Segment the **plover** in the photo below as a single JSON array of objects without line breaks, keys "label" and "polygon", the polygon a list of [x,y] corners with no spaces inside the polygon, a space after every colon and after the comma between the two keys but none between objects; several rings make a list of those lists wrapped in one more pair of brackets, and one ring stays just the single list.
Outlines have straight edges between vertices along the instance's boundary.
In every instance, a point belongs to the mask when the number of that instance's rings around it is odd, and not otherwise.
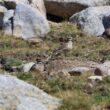
[{"label": "plover", "polygon": [[47,64],[57,56],[62,53],[66,51],[70,51],[73,47],[73,45],[72,38],[67,38],[69,39],[65,42],[61,42],[60,46],[61,44],[61,46],[53,51],[51,54],[51,56],[50,54],[44,62],[43,63],[46,71],[46,68]]},{"label": "plover", "polygon": [[71,36],[70,38],[67,38],[69,39],[65,42],[61,42],[60,47],[54,50],[49,58],[50,59],[54,59],[52,58],[66,51],[70,51],[73,47],[73,44]]}]

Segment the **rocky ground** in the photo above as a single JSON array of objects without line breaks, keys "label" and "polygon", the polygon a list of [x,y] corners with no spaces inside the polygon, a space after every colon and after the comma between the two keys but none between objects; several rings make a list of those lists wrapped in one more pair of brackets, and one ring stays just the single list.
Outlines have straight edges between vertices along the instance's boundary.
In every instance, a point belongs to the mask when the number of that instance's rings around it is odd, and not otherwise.
[{"label": "rocky ground", "polygon": [[[109,12],[110,4],[109,0],[87,0],[81,0],[83,1],[75,0],[43,0],[0,0],[0,25],[1,29],[0,34],[0,110],[109,110],[110,108],[110,42],[109,38],[110,34],[109,25],[110,14]],[[72,43],[72,47],[64,49],[63,44],[67,44],[68,39]]]},{"label": "rocky ground", "polygon": [[[7,76],[8,75],[13,75],[26,82],[38,87],[43,90],[47,93],[58,98],[59,100],[63,100],[59,103],[62,104],[59,109],[60,110],[73,110],[71,109],[78,110],[86,110],[90,109],[94,110],[101,109],[109,106],[109,74],[110,76],[109,67],[110,69],[108,60],[110,59],[109,52],[110,47],[109,46],[110,41],[107,39],[103,38],[91,37],[86,35],[77,29],[76,25],[72,25],[69,23],[64,22],[62,23],[56,24],[50,22],[51,28],[52,30],[42,42],[43,43],[31,44],[28,42],[19,39],[13,38],[12,40],[12,36],[5,36],[1,31],[0,51],[1,51],[0,55],[1,63],[1,74],[5,75],[0,77],[6,77],[9,85],[9,87],[11,87],[9,83],[8,78],[9,77],[9,81],[11,76]],[[59,38],[63,36],[65,39],[69,36],[72,36],[74,40],[73,41],[73,49],[67,53],[63,53],[56,57],[47,64],[44,65],[43,61],[45,61],[55,48],[59,47],[60,42]],[[19,94],[16,90],[17,85],[13,85],[15,90],[14,95]],[[27,100],[26,103],[30,103],[27,98],[22,100]],[[103,65],[103,62],[107,62],[108,64]],[[19,106],[17,101],[12,105],[16,104]],[[16,96],[17,100],[21,100],[22,99],[18,99]],[[8,94],[10,93],[6,92],[4,92]],[[7,105],[2,106],[6,107]],[[98,73],[97,69],[99,69]],[[7,98],[8,102],[9,98]],[[4,86],[6,86],[5,83]],[[12,100],[14,99],[9,99]],[[24,103],[26,102],[21,102]],[[9,105],[8,108],[10,107]],[[44,108],[47,109],[49,108]]]}]

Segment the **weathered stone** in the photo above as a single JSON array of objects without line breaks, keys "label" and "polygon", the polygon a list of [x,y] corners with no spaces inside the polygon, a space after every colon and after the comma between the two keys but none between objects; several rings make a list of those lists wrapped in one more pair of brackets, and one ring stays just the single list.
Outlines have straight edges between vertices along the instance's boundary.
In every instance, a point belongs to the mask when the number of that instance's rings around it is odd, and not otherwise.
[{"label": "weathered stone", "polygon": [[85,73],[90,70],[89,68],[85,67],[77,67],[73,68],[69,70],[68,69],[68,73],[72,76],[75,75],[78,76],[76,75],[81,75]]},{"label": "weathered stone", "polygon": [[95,36],[99,36],[103,34],[108,27],[109,29],[110,25],[109,21],[110,19],[110,14],[109,9],[110,11],[110,6],[103,6],[101,7],[91,7],[84,10],[80,12],[75,14],[71,17],[70,16],[70,21],[78,24],[81,29],[82,30],[88,34],[91,35]]},{"label": "weathered stone", "polygon": [[3,108],[3,110],[37,110],[35,109],[40,110],[53,110],[57,109],[60,104],[60,100],[56,98],[49,95],[38,88],[25,82],[20,80],[15,77],[8,75],[0,75],[0,109]]},{"label": "weathered stone", "polygon": [[91,84],[95,84],[99,81],[102,81],[103,80],[102,76],[92,76],[88,77],[88,82],[93,83]]},{"label": "weathered stone", "polygon": [[[36,108],[39,110],[48,110],[45,106],[36,99],[29,97],[31,98],[27,97],[23,97],[20,99],[20,103],[21,104],[17,105],[17,109],[15,110],[36,110]],[[28,106],[27,107],[27,105],[28,105]]]},{"label": "weathered stone", "polygon": [[21,71],[25,72],[29,72],[35,64],[34,62],[30,62],[30,63],[23,64],[19,67]]},{"label": "weathered stone", "polygon": [[14,22],[14,26],[13,35],[19,38],[27,39],[34,38],[43,37],[48,33],[50,29],[49,28],[48,22],[45,17],[46,16],[44,16],[37,10],[28,5],[22,4],[18,4],[15,11]]},{"label": "weathered stone", "polygon": [[82,10],[88,8],[86,7],[94,6],[98,6],[109,5],[110,3],[110,1],[108,0],[44,0],[47,11],[47,13],[58,16],[65,18],[68,18],[74,14],[81,11]]}]

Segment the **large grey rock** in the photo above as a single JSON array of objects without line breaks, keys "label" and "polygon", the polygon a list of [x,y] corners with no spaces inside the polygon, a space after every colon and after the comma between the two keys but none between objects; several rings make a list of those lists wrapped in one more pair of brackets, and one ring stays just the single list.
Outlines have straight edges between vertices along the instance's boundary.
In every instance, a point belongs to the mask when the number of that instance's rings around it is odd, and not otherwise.
[{"label": "large grey rock", "polygon": [[110,27],[110,21],[109,23],[110,17],[110,13],[109,9],[110,11],[110,6],[103,6],[101,7],[91,7],[84,10],[76,14],[71,17],[70,16],[70,21],[78,24],[83,31],[89,34],[94,36],[95,34],[95,36],[99,36],[103,34],[105,30],[106,29]]},{"label": "large grey rock", "polygon": [[[50,29],[49,30],[49,25],[47,20],[44,15],[42,15],[39,11],[34,8],[31,7],[31,6],[23,4],[18,4],[16,8],[15,13],[13,20],[13,35],[18,38],[29,39],[34,38],[43,37],[48,33]],[[12,34],[12,32],[9,33]]]},{"label": "large grey rock", "polygon": [[76,75],[81,75],[88,72],[89,71],[91,70],[87,67],[75,67],[69,70],[68,71],[68,72],[71,76]]},{"label": "large grey rock", "polygon": [[17,4],[22,3],[30,5],[35,8],[39,10],[42,14],[46,16],[46,10],[44,5],[44,1],[42,0],[4,0],[4,2],[5,6],[9,9],[15,9]]},{"label": "large grey rock", "polygon": [[47,13],[54,15],[63,17],[64,18],[66,17],[67,18],[80,11],[90,6],[98,6],[109,5],[110,3],[110,1],[108,0],[44,0],[47,11]]},{"label": "large grey rock", "polygon": [[28,84],[25,82],[20,80],[15,77],[8,75],[0,75],[0,110],[53,110],[57,109],[57,106],[58,108],[60,102],[59,102],[60,100],[47,94],[38,88],[32,85]]},{"label": "large grey rock", "polygon": [[[16,110],[36,110],[37,107],[37,110],[48,110],[45,106],[36,99],[34,99],[30,97],[31,98],[27,97],[23,97],[22,99],[21,97],[21,102],[19,103],[22,103],[18,105]],[[27,107],[27,105],[28,105],[28,106]]]}]

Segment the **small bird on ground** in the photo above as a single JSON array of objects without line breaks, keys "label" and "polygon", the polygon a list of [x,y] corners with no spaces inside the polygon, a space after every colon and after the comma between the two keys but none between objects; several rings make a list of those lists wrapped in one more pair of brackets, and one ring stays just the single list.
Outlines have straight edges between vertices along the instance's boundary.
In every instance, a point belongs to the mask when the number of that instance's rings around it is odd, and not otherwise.
[{"label": "small bird on ground", "polygon": [[71,36],[70,38],[68,38],[66,42],[61,42],[60,46],[61,44],[61,46],[53,51],[54,52],[52,53],[56,55],[62,53],[60,52],[69,51],[73,48],[73,44]]},{"label": "small bird on ground", "polygon": [[49,56],[48,60],[50,60],[54,58],[54,57],[59,55],[60,54],[64,52],[69,51],[73,49],[73,46],[72,37],[68,38],[69,39],[65,42],[61,42],[60,46],[61,44],[61,46],[53,51],[51,55]]},{"label": "small bird on ground", "polygon": [[60,46],[60,47],[54,50],[51,54],[51,55],[48,56],[47,54],[47,58],[44,60],[43,61],[40,57],[40,61],[38,58],[37,61],[38,63],[39,61],[43,63],[44,65],[45,70],[44,68],[45,72],[47,67],[47,66],[49,62],[55,58],[57,56],[64,52],[67,52],[73,49],[73,46],[72,37],[71,37],[66,40],[68,41],[61,41]]}]

